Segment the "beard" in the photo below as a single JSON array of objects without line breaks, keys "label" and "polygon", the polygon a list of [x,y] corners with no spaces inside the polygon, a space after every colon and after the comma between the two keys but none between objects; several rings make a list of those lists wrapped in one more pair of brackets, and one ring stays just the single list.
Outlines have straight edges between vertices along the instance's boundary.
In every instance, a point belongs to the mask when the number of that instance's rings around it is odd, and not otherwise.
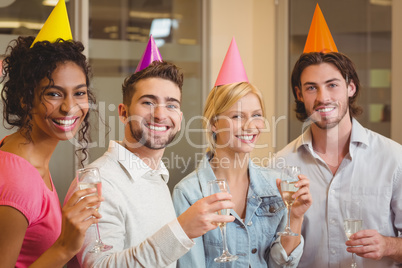
[{"label": "beard", "polygon": [[138,127],[134,126],[135,122],[131,121],[130,120],[129,125],[131,135],[138,143],[150,149],[155,150],[164,149],[169,144],[173,141],[178,131],[170,133],[169,136],[165,137],[159,137],[155,135],[150,135],[145,132],[141,127],[141,126]]},{"label": "beard", "polygon": [[[331,129],[337,126],[345,116],[346,115],[348,110],[346,106],[342,105],[338,105],[340,104],[339,103],[333,104],[331,104],[335,106],[338,112],[338,116],[329,118],[327,117],[321,117],[319,113],[315,111],[315,107],[313,111],[314,112],[309,113],[309,119],[319,128],[324,130]],[[323,104],[320,104],[316,106],[320,106]]]}]

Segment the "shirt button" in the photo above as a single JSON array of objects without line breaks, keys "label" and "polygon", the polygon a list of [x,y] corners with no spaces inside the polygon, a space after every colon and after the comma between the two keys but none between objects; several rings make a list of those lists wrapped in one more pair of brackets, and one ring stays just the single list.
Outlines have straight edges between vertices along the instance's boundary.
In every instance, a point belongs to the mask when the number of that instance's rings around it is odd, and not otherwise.
[{"label": "shirt button", "polygon": [[335,190],[331,190],[330,192],[331,194],[335,194]]},{"label": "shirt button", "polygon": [[253,225],[252,224],[252,221],[251,221],[246,224],[249,226]]},{"label": "shirt button", "polygon": [[270,206],[269,211],[270,213],[274,213],[276,211],[275,208],[276,207]]},{"label": "shirt button", "polygon": [[336,252],[335,250],[331,250],[331,252],[333,255],[337,253]]},{"label": "shirt button", "polygon": [[335,224],[335,220],[333,219],[330,220],[331,224]]},{"label": "shirt button", "polygon": [[255,247],[254,249],[252,249],[251,253],[254,254],[258,251],[257,250]]}]

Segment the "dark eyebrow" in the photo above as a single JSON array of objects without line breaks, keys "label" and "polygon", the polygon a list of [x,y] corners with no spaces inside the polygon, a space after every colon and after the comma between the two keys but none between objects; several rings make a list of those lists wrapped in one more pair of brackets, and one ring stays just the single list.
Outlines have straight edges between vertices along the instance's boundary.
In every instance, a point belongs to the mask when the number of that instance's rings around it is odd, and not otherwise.
[{"label": "dark eyebrow", "polygon": [[[337,78],[334,78],[330,79],[326,81],[325,80],[325,84],[327,84],[335,81],[339,82],[337,81],[341,81],[341,80]],[[303,86],[312,85],[317,85],[317,83],[313,82],[307,82],[303,84]]]},{"label": "dark eyebrow", "polygon": [[[57,85],[51,85],[47,87],[44,88],[47,89],[53,88],[61,91],[65,91],[65,88],[62,87]],[[76,86],[75,85],[74,90],[80,89],[86,87],[87,89],[87,85],[85,84],[80,84]]]},{"label": "dark eyebrow", "polygon": [[337,78],[333,78],[333,79],[328,80],[324,83],[327,83],[325,84],[330,83],[335,81],[340,82],[341,80]]},{"label": "dark eyebrow", "polygon": [[303,86],[314,85],[318,84],[317,83],[311,82],[307,82],[303,84]]},{"label": "dark eyebrow", "polygon": [[171,97],[167,97],[169,98],[166,98],[166,102],[178,102],[176,103],[181,104],[180,101],[175,98]]},{"label": "dark eyebrow", "polygon": [[[155,95],[147,94],[146,95],[142,95],[139,99],[147,98],[151,99],[155,101],[158,101],[159,99],[160,98]],[[167,102],[178,102],[176,103],[180,104],[180,101],[175,98],[171,97],[166,97],[165,100]]]},{"label": "dark eyebrow", "polygon": [[147,98],[157,101],[158,99],[155,95],[151,95],[150,94],[146,95],[142,95],[139,99],[140,100],[146,98]]}]

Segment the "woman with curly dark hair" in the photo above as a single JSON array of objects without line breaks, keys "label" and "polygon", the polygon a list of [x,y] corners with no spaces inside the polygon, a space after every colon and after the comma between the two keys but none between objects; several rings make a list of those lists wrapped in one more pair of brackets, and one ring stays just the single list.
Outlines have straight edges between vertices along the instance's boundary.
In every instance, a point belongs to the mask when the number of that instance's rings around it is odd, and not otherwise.
[{"label": "woman with curly dark hair", "polygon": [[78,132],[78,139],[84,149],[88,141],[86,135],[89,128],[89,107],[96,100],[89,88],[89,67],[86,58],[82,53],[84,48],[80,42],[59,40],[53,43],[46,41],[37,42],[31,47],[34,37],[19,37],[7,49],[8,53],[3,61],[3,77],[4,87],[2,93],[4,120],[12,127],[19,128],[16,132],[0,140],[0,267],[61,267],[78,252],[82,245],[87,228],[101,216],[93,207],[98,206],[101,199],[97,196],[85,196],[94,192],[94,188],[77,191],[61,210],[58,196],[49,172],[49,161],[59,141],[71,139]]}]

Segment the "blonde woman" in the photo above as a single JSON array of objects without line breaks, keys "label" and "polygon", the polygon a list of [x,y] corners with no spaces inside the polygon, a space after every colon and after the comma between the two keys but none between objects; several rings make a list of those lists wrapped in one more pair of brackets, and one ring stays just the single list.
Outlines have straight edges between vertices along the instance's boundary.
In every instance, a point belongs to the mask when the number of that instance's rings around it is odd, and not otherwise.
[{"label": "blonde woman", "polygon": [[[198,200],[208,195],[207,184],[209,180],[224,179],[228,182],[235,208],[230,211],[235,218],[235,222],[227,224],[227,240],[229,252],[238,256],[238,260],[221,264],[214,263],[214,258],[221,255],[222,239],[218,229],[210,231],[201,237],[194,239],[196,245],[178,261],[178,267],[296,267],[302,253],[303,241],[300,235],[296,237],[277,237],[276,233],[283,230],[286,224],[286,208],[277,187],[276,180],[280,176],[275,171],[257,166],[250,160],[250,155],[265,125],[264,119],[265,113],[261,92],[249,82],[238,82],[214,87],[208,96],[204,110],[204,126],[207,134],[208,148],[206,154],[195,171],[190,174],[175,186],[173,194],[173,199],[177,215],[179,215]],[[309,191],[309,182],[307,178],[301,175],[298,184],[299,190],[294,194],[297,199],[291,212],[291,229],[300,234],[304,214],[310,206],[312,201]]]}]

